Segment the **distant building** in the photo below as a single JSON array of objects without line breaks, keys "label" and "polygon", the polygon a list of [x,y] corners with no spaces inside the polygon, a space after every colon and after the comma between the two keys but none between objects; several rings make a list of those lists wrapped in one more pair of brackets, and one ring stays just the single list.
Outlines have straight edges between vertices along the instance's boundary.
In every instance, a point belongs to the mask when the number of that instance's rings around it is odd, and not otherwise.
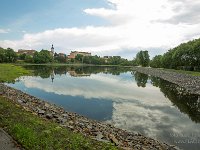
[{"label": "distant building", "polygon": [[105,59],[112,58],[112,56],[104,56],[103,58]]},{"label": "distant building", "polygon": [[107,63],[109,58],[112,58],[112,56],[105,56],[102,58],[106,61],[104,62]]},{"label": "distant building", "polygon": [[33,56],[36,51],[37,50],[29,50],[19,49],[17,53],[19,55],[24,54],[28,55]]},{"label": "distant building", "polygon": [[74,59],[77,55],[90,56],[91,56],[91,53],[87,52],[81,52],[75,51],[71,51],[70,55],[68,55],[68,59]]},{"label": "distant building", "polygon": [[61,57],[66,57],[66,54],[62,53],[59,53],[58,56]]},{"label": "distant building", "polygon": [[51,49],[50,53],[53,57],[54,55],[54,50],[53,43]]}]

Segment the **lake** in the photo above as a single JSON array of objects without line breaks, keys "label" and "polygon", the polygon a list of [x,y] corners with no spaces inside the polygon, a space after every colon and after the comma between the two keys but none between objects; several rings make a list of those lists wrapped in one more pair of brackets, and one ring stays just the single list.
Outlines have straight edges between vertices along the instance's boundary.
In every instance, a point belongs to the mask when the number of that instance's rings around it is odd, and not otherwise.
[{"label": "lake", "polygon": [[24,76],[17,79],[15,83],[8,85],[27,93],[60,106],[71,112],[75,112],[79,114],[95,120],[102,121],[113,124],[116,127],[139,133],[179,147],[186,150],[188,149],[199,150],[200,144],[200,96],[189,94],[182,88],[176,85],[161,79],[134,71],[132,68],[119,67],[73,66],[52,67],[48,66],[26,66],[26,68],[34,70],[34,76]]}]

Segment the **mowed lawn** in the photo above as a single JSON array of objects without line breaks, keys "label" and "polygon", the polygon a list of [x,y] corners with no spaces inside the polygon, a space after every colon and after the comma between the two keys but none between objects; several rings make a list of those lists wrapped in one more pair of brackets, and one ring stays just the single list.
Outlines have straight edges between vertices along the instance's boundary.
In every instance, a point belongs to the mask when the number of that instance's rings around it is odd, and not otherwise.
[{"label": "mowed lawn", "polygon": [[32,71],[28,70],[27,70],[21,66],[17,66],[13,64],[0,64],[0,82],[6,82],[11,83],[9,82],[14,82],[15,79],[23,75],[31,75],[32,73]]}]

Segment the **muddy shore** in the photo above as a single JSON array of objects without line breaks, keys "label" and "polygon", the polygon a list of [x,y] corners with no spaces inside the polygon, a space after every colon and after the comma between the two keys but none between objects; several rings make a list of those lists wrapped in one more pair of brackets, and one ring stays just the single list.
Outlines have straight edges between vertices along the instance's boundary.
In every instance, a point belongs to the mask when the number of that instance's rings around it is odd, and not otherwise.
[{"label": "muddy shore", "polygon": [[179,148],[166,144],[154,139],[146,137],[138,133],[133,133],[122,129],[116,128],[112,125],[92,120],[78,114],[65,111],[64,109],[55,105],[39,99],[33,96],[27,94],[19,90],[9,87],[4,84],[0,84],[0,89],[3,89],[0,94],[3,96],[8,98],[16,103],[20,105],[25,109],[43,118],[47,119],[52,120],[58,123],[63,127],[67,128],[75,132],[81,133],[85,136],[89,136],[89,137],[99,141],[108,142],[112,142],[117,146],[127,150],[132,150],[130,149],[139,150],[175,150]]}]

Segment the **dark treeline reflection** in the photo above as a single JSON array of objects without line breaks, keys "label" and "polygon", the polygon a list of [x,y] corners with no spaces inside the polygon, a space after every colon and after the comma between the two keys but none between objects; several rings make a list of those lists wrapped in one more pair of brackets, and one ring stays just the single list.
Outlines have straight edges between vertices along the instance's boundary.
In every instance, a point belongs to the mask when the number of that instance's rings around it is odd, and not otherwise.
[{"label": "dark treeline reflection", "polygon": [[162,93],[163,92],[166,98],[167,97],[181,112],[187,114],[193,122],[199,123],[200,121],[200,96],[198,95],[190,94],[184,89],[175,84],[173,84],[167,81],[163,80],[159,78],[153,77],[151,77],[151,81],[153,85],[159,87]]},{"label": "dark treeline reflection", "polygon": [[[175,84],[169,82],[156,77],[145,75],[147,74],[140,73],[132,70],[133,79],[134,77],[138,87],[146,87],[147,82],[151,83],[152,85],[160,88],[160,90],[173,104],[175,106],[180,110],[180,112],[187,114],[193,122],[199,123],[200,121],[200,96],[198,95],[190,94],[184,89]],[[60,75],[69,74],[70,76],[77,77],[89,76],[92,74],[102,73],[116,75],[120,75],[120,73],[124,73],[129,72],[131,71],[131,68],[119,67],[107,67],[101,66],[103,67],[95,66],[61,66],[57,67],[51,66],[40,66],[34,65],[36,66],[26,66],[27,69],[29,69],[33,70],[35,76],[39,76],[42,78],[51,78],[52,82],[54,81],[55,75]]]},{"label": "dark treeline reflection", "polygon": [[152,85],[160,88],[160,90],[164,95],[166,97],[180,110],[180,112],[187,114],[193,122],[199,123],[200,121],[200,96],[198,95],[190,94],[183,88],[177,85],[164,80],[160,78],[155,77],[146,75],[142,73],[136,72],[133,73],[136,82],[139,88],[140,87],[146,87],[146,82],[147,84],[148,78],[150,80]]},{"label": "dark treeline reflection", "polygon": [[136,71],[137,72],[131,73],[134,75],[135,79],[136,82],[138,87],[146,87],[146,84],[148,80],[148,75],[146,74],[140,73]]},{"label": "dark treeline reflection", "polygon": [[124,73],[132,70],[130,69],[132,68],[124,67],[117,67],[93,66],[57,66],[59,67],[51,66],[40,66],[36,65],[34,66],[25,66],[26,69],[33,70],[35,76],[39,76],[42,78],[48,78],[58,74],[61,75],[69,73],[71,76],[78,77],[85,76],[89,76],[92,74],[102,73],[116,75],[120,75],[120,73]]}]

